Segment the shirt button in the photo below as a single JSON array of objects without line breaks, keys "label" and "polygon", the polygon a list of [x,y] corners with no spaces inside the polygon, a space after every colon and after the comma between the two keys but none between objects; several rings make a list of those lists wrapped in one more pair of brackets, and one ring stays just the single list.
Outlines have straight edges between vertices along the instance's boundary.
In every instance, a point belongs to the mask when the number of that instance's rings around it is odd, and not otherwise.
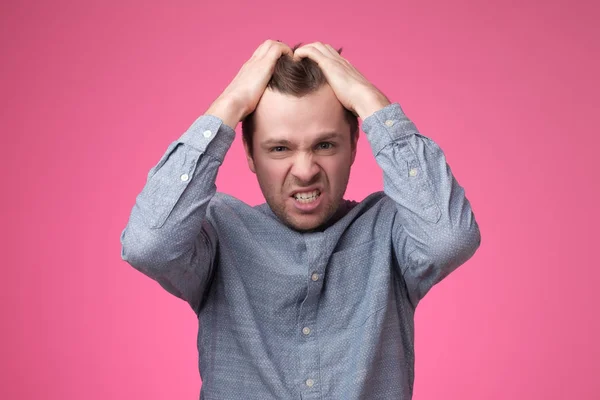
[{"label": "shirt button", "polygon": [[182,174],[180,177],[181,181],[185,181],[184,182],[188,180],[189,178],[188,174]]},{"label": "shirt button", "polygon": [[311,331],[311,329],[307,327],[304,327],[302,330],[303,334],[305,335],[309,335]]},{"label": "shirt button", "polygon": [[412,178],[413,177],[417,175],[417,170],[416,168],[412,168],[409,172],[409,174]]},{"label": "shirt button", "polygon": [[206,130],[203,132],[203,136],[206,138],[210,138],[212,134],[213,133],[209,130]]},{"label": "shirt button", "polygon": [[312,387],[314,384],[314,380],[312,379],[307,379],[306,382],[305,382],[308,387]]},{"label": "shirt button", "polygon": [[387,120],[386,119],[385,124],[388,127],[392,127],[394,125],[395,121],[391,120]]},{"label": "shirt button", "polygon": [[318,281],[319,277],[320,276],[316,273],[313,273],[311,276],[312,281]]}]

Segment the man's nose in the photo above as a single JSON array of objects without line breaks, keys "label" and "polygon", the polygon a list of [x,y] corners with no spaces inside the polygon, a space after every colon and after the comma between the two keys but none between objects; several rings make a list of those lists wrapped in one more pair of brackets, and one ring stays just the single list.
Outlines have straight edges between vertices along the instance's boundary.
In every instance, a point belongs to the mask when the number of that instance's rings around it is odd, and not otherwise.
[{"label": "man's nose", "polygon": [[298,155],[294,160],[291,171],[291,174],[297,178],[297,180],[302,182],[306,184],[310,184],[313,179],[319,174],[320,168],[313,158],[311,154],[302,153]]}]

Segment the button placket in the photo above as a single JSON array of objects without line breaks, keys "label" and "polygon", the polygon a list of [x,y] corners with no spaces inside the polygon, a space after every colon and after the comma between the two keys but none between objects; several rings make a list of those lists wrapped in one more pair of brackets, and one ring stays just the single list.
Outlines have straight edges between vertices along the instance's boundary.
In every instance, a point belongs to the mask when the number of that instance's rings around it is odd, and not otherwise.
[{"label": "button placket", "polygon": [[307,256],[305,259],[307,263],[307,292],[300,308],[300,314],[298,320],[299,342],[299,358],[300,366],[298,379],[302,382],[302,390],[308,398],[313,398],[320,395],[318,382],[319,378],[319,370],[320,358],[316,326],[317,309],[322,287],[322,275],[324,271],[325,265],[322,259],[323,242],[326,237],[321,233],[314,233],[305,236]]}]

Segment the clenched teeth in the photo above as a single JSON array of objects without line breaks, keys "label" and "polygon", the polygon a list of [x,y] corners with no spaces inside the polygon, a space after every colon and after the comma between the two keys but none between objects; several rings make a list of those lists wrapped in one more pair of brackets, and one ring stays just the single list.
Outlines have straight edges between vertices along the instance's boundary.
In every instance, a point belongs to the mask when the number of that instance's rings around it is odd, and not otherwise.
[{"label": "clenched teeth", "polygon": [[313,190],[315,191],[300,193],[296,193],[293,197],[298,201],[302,203],[308,203],[313,201],[317,199],[320,195],[321,194],[319,190]]}]

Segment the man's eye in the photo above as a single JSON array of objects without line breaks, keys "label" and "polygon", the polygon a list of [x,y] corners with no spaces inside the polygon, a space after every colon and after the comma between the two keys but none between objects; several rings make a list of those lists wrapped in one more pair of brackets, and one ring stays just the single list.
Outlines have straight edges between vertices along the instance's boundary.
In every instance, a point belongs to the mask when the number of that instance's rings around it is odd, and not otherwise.
[{"label": "man's eye", "polygon": [[273,152],[282,152],[288,149],[284,146],[274,146],[276,147],[272,147],[270,151]]},{"label": "man's eye", "polygon": [[328,142],[324,142],[319,144],[318,144],[317,148],[323,150],[328,150],[333,148],[335,146],[332,143]]}]

